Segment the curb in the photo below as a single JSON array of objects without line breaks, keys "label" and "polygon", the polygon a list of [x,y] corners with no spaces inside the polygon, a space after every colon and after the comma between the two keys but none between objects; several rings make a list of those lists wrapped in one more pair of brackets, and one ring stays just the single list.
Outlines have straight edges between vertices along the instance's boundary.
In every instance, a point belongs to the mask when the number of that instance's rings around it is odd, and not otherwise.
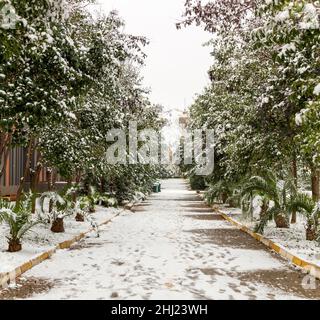
[{"label": "curb", "polygon": [[217,209],[212,209],[217,212],[226,220],[233,224],[239,229],[244,232],[248,234],[252,237],[266,246],[273,250],[281,256],[291,262],[295,265],[306,271],[311,275],[320,280],[320,267],[297,256],[292,253],[285,248],[281,245],[276,243],[260,234],[254,232],[250,229],[244,225],[233,219],[226,214]]},{"label": "curb", "polygon": [[[24,273],[28,271],[39,264],[48,259],[52,256],[59,250],[68,249],[75,243],[86,237],[86,235],[90,233],[96,229],[91,227],[88,231],[81,233],[70,240],[66,240],[66,241],[59,243],[53,248],[26,262],[21,265],[13,270],[4,273],[0,273],[0,287],[2,287],[9,284]],[[109,223],[115,218],[121,214],[125,210],[122,210],[104,222],[99,224],[98,227],[100,227]],[[131,207],[132,208],[133,204]]]},{"label": "curb", "polygon": [[[226,220],[237,227],[240,230],[248,234],[256,240],[273,250],[281,256],[308,273],[312,276],[320,280],[320,266],[313,263],[307,261],[294,254],[281,245],[276,243],[260,234],[254,232],[246,226],[235,220],[223,212],[216,208],[211,208],[219,214]],[[199,196],[203,201],[204,199],[200,194]]]}]

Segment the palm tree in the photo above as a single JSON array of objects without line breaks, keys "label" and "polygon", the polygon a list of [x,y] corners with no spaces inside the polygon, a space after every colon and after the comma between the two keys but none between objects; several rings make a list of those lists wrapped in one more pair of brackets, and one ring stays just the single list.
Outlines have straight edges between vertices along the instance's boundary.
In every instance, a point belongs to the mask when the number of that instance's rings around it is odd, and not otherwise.
[{"label": "palm tree", "polygon": [[230,183],[225,181],[226,180],[221,180],[214,184],[211,184],[205,194],[205,198],[209,205],[212,205],[216,200],[220,200],[224,205],[227,202],[228,198],[232,196],[233,194],[234,188],[235,186]]},{"label": "palm tree", "polygon": [[[65,199],[55,192],[50,191],[42,194],[40,198],[41,209],[42,213],[48,214],[48,220],[52,222],[51,231],[55,233],[62,233],[65,231],[64,226],[64,217],[70,216],[74,214],[73,206],[71,202]],[[47,211],[45,210],[45,206],[48,201],[49,205],[49,210]]]},{"label": "palm tree", "polygon": [[22,246],[21,241],[24,236],[36,225],[44,222],[38,218],[35,219],[31,212],[32,210],[32,204],[31,199],[21,200],[16,206],[10,203],[11,202],[0,200],[0,223],[3,222],[7,223],[9,227],[8,245],[9,245],[8,250],[10,252],[17,252],[22,250]]},{"label": "palm tree", "polygon": [[[251,177],[247,183],[243,186],[241,194],[245,196],[249,194],[258,195],[262,196],[263,202],[262,209],[260,215],[260,221],[255,230],[255,231],[263,234],[264,228],[269,220],[273,218],[278,228],[289,228],[290,224],[289,221],[289,217],[292,211],[288,204],[292,197],[296,192],[294,185],[291,179],[283,180],[278,180],[275,174],[268,169],[264,174]],[[270,206],[271,200],[274,205]]]},{"label": "palm tree", "polygon": [[307,219],[306,239],[311,241],[316,240],[319,236],[319,228],[320,208],[320,204],[316,202],[306,194],[299,193],[295,197],[289,204],[289,208],[293,211],[293,210],[298,211],[306,215]]}]

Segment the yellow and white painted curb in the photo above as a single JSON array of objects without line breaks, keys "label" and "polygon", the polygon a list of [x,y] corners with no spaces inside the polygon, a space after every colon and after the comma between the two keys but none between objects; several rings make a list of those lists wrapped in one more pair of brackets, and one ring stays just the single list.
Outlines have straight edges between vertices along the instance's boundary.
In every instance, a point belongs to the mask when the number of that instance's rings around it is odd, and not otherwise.
[{"label": "yellow and white painted curb", "polygon": [[[248,234],[258,241],[262,243],[266,246],[273,250],[281,256],[291,262],[295,265],[299,267],[303,270],[307,272],[315,278],[320,279],[320,266],[313,263],[307,261],[297,256],[291,252],[281,245],[276,243],[260,234],[253,232],[251,229],[232,218],[225,213],[216,208],[211,208],[219,214],[226,220],[235,226],[240,230]],[[200,198],[204,200],[203,196],[200,195]]]},{"label": "yellow and white painted curb", "polygon": [[217,212],[226,220],[233,224],[239,229],[248,234],[258,241],[262,243],[277,253],[284,258],[288,259],[290,261],[295,265],[308,272],[308,273],[316,278],[320,279],[320,267],[313,263],[307,261],[295,255],[282,246],[265,237],[260,234],[254,232],[249,228],[235,220],[226,214],[216,209],[213,209]]},{"label": "yellow and white painted curb", "polygon": [[[90,228],[87,232],[81,233],[73,238],[60,243],[51,249],[28,261],[24,263],[10,272],[0,273],[0,288],[7,286],[10,282],[14,282],[16,278],[20,276],[37,265],[48,259],[55,253],[59,250],[64,249],[68,249],[75,243],[86,237],[87,235],[95,230],[95,228]],[[125,211],[123,209],[116,214],[107,220],[97,226],[100,227],[109,223],[115,218]]]},{"label": "yellow and white painted curb", "polygon": [[289,251],[281,245],[274,242],[258,233],[253,232],[253,231],[244,225],[233,219],[226,214],[216,209],[213,209],[217,212],[226,220],[235,225],[238,229],[243,231],[248,234],[255,239],[276,252],[281,256],[286,259],[290,261],[295,265],[301,268],[306,271],[311,275],[320,280],[320,267],[313,263],[305,260],[295,255]]}]

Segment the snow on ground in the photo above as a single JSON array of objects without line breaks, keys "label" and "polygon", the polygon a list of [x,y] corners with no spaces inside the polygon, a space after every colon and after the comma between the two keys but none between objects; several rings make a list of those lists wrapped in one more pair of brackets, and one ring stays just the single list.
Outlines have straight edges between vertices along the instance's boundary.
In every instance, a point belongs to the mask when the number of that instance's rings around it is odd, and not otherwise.
[{"label": "snow on ground", "polygon": [[[76,222],[74,217],[66,217],[64,223],[65,229],[65,233],[52,233],[50,230],[50,225],[37,225],[26,235],[22,241],[23,250],[16,253],[10,253],[6,251],[8,246],[6,237],[10,231],[6,224],[0,224],[0,273],[11,271],[22,264],[36,257],[40,254],[48,250],[52,249],[58,244],[66,240],[70,240],[81,233],[88,231],[91,227],[90,222]],[[99,224],[104,222],[116,214],[120,209],[98,207],[96,212],[91,215],[92,219]]]},{"label": "snow on ground", "polygon": [[[304,216],[297,214],[297,224],[291,224],[290,229],[282,229],[276,228],[275,223],[271,220],[265,228],[264,235],[267,238],[281,245],[290,251],[294,254],[308,261],[320,266],[320,244],[316,241],[307,241],[305,228],[306,224],[306,220]],[[232,214],[232,217],[253,230],[256,223],[256,221],[247,220],[241,217],[241,209],[237,208],[228,208],[225,206],[220,206],[219,209],[224,212],[228,214]]]},{"label": "snow on ground", "polygon": [[193,192],[188,191],[184,181],[175,179],[163,182],[163,193],[152,195],[148,201],[135,208],[134,213],[126,212],[101,229],[100,238],[89,237],[74,246],[69,250],[61,250],[50,259],[32,269],[23,276],[27,279],[44,279],[55,285],[44,293],[32,295],[31,299],[213,299],[282,299],[313,298],[313,291],[304,292],[301,287],[302,274],[294,269],[285,261],[248,236],[225,221],[218,215],[213,214]]}]

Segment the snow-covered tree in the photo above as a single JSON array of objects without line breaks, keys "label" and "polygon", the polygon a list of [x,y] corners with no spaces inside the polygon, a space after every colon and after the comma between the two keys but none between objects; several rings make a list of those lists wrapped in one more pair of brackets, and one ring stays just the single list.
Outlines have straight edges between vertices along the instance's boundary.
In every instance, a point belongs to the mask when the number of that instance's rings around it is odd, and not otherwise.
[{"label": "snow-covered tree", "polygon": [[[93,16],[85,7],[94,0],[36,0],[0,0],[0,8],[11,8],[16,18],[13,23],[10,19],[10,28],[2,21],[0,32],[0,137],[0,158],[6,158],[9,150],[18,145],[26,147],[28,155],[18,194],[19,200],[27,176],[31,177],[31,187],[35,190],[41,168],[45,165],[49,167],[55,167],[61,175],[70,181],[76,176],[78,182],[90,175],[103,180],[109,177],[111,172],[121,171],[120,167],[115,169],[105,164],[105,154],[108,144],[105,137],[111,128],[126,128],[129,120],[139,120],[140,125],[155,127],[162,125],[157,111],[153,109],[139,80],[139,67],[144,61],[143,47],[146,43],[145,38],[126,34],[123,30],[124,23],[114,11],[107,16]],[[31,157],[34,151],[39,151],[36,168],[31,167]],[[147,169],[143,168],[142,172],[149,174]]]},{"label": "snow-covered tree", "polygon": [[307,165],[311,171],[314,200],[319,199],[319,96],[320,92],[319,77],[319,1],[292,1],[288,0],[244,1],[186,1],[186,9],[183,22],[179,26],[195,23],[202,26],[207,30],[216,33],[212,42],[214,62],[209,74],[213,84],[197,98],[191,109],[191,125],[195,127],[208,126],[216,130],[216,165],[214,175],[206,180],[215,181],[222,179],[236,181],[243,179],[250,172],[267,167],[274,167],[279,173],[279,178],[283,171],[292,176],[298,186],[298,168]]},{"label": "snow-covered tree", "polygon": [[254,37],[258,46],[271,51],[273,55],[274,68],[276,69],[276,76],[270,79],[265,96],[268,101],[269,109],[276,110],[277,118],[283,118],[286,123],[283,124],[286,129],[287,141],[295,145],[293,152],[293,163],[295,167],[297,153],[301,152],[312,171],[312,182],[314,199],[320,199],[319,184],[319,145],[318,141],[319,135],[316,122],[319,112],[320,76],[319,72],[320,62],[319,54],[320,46],[320,1],[303,1],[266,1],[266,4],[259,9],[259,15],[263,21],[263,25],[254,31]]},{"label": "snow-covered tree", "polygon": [[1,131],[7,135],[13,135],[11,146],[18,144],[28,146],[28,158],[26,162],[25,171],[18,193],[18,199],[21,194],[25,178],[29,174],[31,153],[37,149],[39,135],[42,129],[49,125],[53,126],[60,123],[68,118],[76,97],[84,91],[91,80],[85,69],[88,58],[86,52],[72,38],[72,27],[70,21],[69,4],[64,1],[41,0],[36,2],[31,0],[19,1],[1,1],[0,7],[4,4],[12,7],[18,17],[16,25],[11,28],[0,28],[0,36],[1,50],[0,54],[1,92],[2,97],[1,104]]}]

